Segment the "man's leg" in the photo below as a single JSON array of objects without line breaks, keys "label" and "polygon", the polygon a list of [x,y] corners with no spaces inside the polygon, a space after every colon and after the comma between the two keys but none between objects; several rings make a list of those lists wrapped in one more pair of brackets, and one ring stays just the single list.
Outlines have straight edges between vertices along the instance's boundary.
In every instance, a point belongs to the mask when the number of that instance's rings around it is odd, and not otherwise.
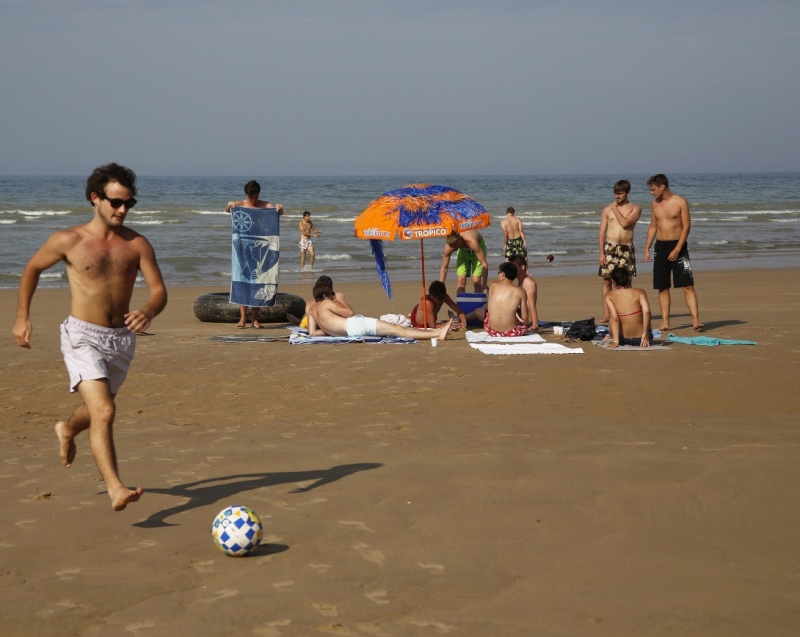
[{"label": "man's leg", "polygon": [[429,340],[435,338],[445,341],[453,323],[451,319],[440,328],[435,330],[428,330],[417,328],[408,328],[378,320],[376,331],[379,336],[394,336],[417,339],[418,340]]},{"label": "man's leg", "polygon": [[130,490],[123,485],[118,474],[116,454],[113,441],[113,424],[116,407],[106,379],[82,381],[77,387],[88,413],[90,422],[89,431],[90,446],[98,468],[105,483],[114,510],[122,510],[130,503],[138,500],[144,491],[140,486],[135,490]]},{"label": "man's leg", "polygon": [[466,275],[459,274],[457,277],[457,295],[465,292],[466,286],[466,282],[467,278]]},{"label": "man's leg", "polygon": [[60,457],[63,464],[66,468],[70,468],[76,454],[76,447],[74,439],[79,433],[89,428],[90,422],[88,410],[83,402],[66,421],[60,421],[55,424],[55,431],[59,440],[60,447],[59,452]]},{"label": "man's leg", "polygon": [[670,292],[669,288],[659,289],[659,304],[662,316],[662,322],[659,330],[665,331],[671,329],[669,324],[670,310]]},{"label": "man's leg", "polygon": [[308,250],[310,259],[309,264],[309,268],[313,270],[314,263],[315,259],[315,252],[313,246],[309,246]]},{"label": "man's leg", "polygon": [[303,270],[305,266],[306,253],[306,249],[301,249],[301,270]]},{"label": "man's leg", "polygon": [[240,319],[237,325],[238,328],[246,328],[247,310],[246,306],[241,305],[240,308]]},{"label": "man's leg", "polygon": [[699,331],[705,327],[699,320],[699,307],[696,292],[693,286],[688,286],[683,288],[686,302],[691,316],[693,329]]},{"label": "man's leg", "polygon": [[473,276],[472,281],[474,293],[478,294],[483,292],[482,275],[477,276]]},{"label": "man's leg", "polygon": [[609,313],[605,303],[606,295],[611,291],[612,287],[611,280],[603,278],[602,295],[602,304],[604,309],[603,318],[597,323],[605,324],[609,322]]},{"label": "man's leg", "polygon": [[264,326],[259,322],[260,311],[258,307],[251,307],[252,319],[253,328],[260,329]]}]

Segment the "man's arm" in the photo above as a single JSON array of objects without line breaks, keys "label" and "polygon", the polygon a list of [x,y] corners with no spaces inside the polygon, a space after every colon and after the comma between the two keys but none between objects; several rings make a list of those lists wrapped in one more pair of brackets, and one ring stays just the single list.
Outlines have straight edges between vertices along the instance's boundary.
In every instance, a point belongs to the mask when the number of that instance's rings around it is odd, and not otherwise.
[{"label": "man's arm", "polygon": [[453,249],[446,243],[444,250],[442,262],[440,269],[439,279],[438,280],[444,283],[449,269],[449,265]]},{"label": "man's arm", "polygon": [[145,331],[150,325],[153,319],[162,312],[167,303],[167,292],[160,269],[157,263],[152,245],[143,236],[136,239],[141,245],[140,252],[139,267],[151,296],[147,303],[139,309],[131,311],[125,315],[125,323],[129,330],[135,333]]},{"label": "man's arm", "polygon": [[522,320],[526,327],[528,327],[531,325],[530,320],[530,316],[528,308],[528,303],[527,294],[521,288],[517,288],[519,291],[519,296],[520,300],[519,309]]},{"label": "man's arm", "polygon": [[445,302],[457,315],[460,322],[462,326],[466,326],[467,322],[465,314],[461,308],[447,295],[445,298]]},{"label": "man's arm", "polygon": [[681,232],[676,246],[668,257],[668,260],[673,261],[677,260],[680,253],[687,241],[691,226],[690,213],[689,214],[688,202],[682,198],[679,202],[681,223]]},{"label": "man's arm", "polygon": [[608,328],[609,326],[609,332],[611,336],[611,348],[616,348],[619,344],[620,325],[618,313],[614,305],[610,299],[610,295],[606,295],[605,303],[609,317]]},{"label": "man's arm", "polygon": [[640,346],[644,348],[649,347],[650,341],[651,312],[648,299],[644,290],[640,290],[639,298],[643,316],[643,332],[641,337]]},{"label": "man's arm", "polygon": [[50,236],[29,261],[24,268],[19,285],[16,320],[12,333],[18,345],[30,349],[30,342],[32,331],[32,326],[30,320],[30,309],[33,296],[36,290],[41,273],[65,258],[67,249],[72,235],[65,232],[57,232]]},{"label": "man's arm", "polygon": [[605,261],[604,246],[608,223],[607,212],[609,207],[605,207],[601,215],[601,222],[598,236],[599,258],[599,264],[603,265]]},{"label": "man's arm", "polygon": [[611,210],[619,224],[627,231],[634,227],[641,215],[642,209],[640,205],[633,205],[631,210],[626,216],[619,208],[619,206],[611,206]]},{"label": "man's arm", "polygon": [[348,302],[346,301],[343,293],[337,292],[335,294],[335,299],[336,303],[340,306],[341,312],[339,312],[339,315],[344,317],[349,318],[355,315],[355,312]]},{"label": "man's arm", "polygon": [[651,210],[651,220],[648,228],[645,247],[644,258],[646,262],[650,262],[650,249],[653,242],[656,237],[657,231],[657,226],[655,212]]},{"label": "man's arm", "polygon": [[508,224],[505,221],[501,223],[501,227],[503,231],[503,250],[505,251],[507,248],[509,239],[509,235],[507,227]]}]

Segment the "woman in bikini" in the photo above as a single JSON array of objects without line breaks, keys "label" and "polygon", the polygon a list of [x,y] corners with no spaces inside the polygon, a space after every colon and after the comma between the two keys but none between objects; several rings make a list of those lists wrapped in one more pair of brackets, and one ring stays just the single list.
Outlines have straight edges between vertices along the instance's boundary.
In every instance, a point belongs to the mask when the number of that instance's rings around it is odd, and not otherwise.
[{"label": "woman in bikini", "polygon": [[610,318],[609,327],[612,348],[622,345],[630,345],[644,347],[649,347],[651,336],[650,326],[651,322],[651,311],[645,290],[631,287],[631,275],[626,267],[618,267],[611,272],[610,277],[614,284],[614,289],[606,295],[605,301]]}]

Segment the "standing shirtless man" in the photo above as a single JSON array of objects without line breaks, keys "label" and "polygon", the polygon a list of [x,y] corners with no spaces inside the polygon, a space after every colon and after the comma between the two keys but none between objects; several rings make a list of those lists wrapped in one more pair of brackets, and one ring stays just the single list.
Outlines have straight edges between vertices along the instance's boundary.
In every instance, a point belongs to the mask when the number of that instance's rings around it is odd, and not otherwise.
[{"label": "standing shirtless man", "polygon": [[598,276],[603,277],[602,300],[604,311],[603,318],[599,323],[609,323],[609,311],[605,301],[607,294],[612,290],[611,272],[618,267],[627,269],[631,277],[636,276],[635,254],[633,240],[635,226],[641,215],[642,207],[627,201],[631,186],[628,180],[620,180],[614,184],[615,201],[604,208],[601,217],[601,223],[598,236],[599,256],[599,265]]},{"label": "standing shirtless man", "polygon": [[[65,261],[72,298],[71,315],[61,324],[61,346],[70,379],[70,391],[80,393],[82,402],[68,419],[55,424],[62,463],[69,469],[76,455],[75,437],[84,430],[89,430],[89,444],[98,468],[106,485],[113,509],[120,510],[139,499],[143,492],[141,486],[132,491],[123,485],[119,476],[112,431],[116,408],[115,397],[125,379],[135,348],[136,334],[145,330],[166,305],[167,293],[151,244],[138,233],[124,226],[125,217],[136,202],[136,175],[129,169],[113,163],[96,169],[87,181],[86,198],[94,206],[94,217],[88,223],[57,232],[50,236],[26,265],[20,281],[16,322],[12,331],[18,345],[30,349],[31,332],[30,307],[41,273],[61,261]],[[139,309],[131,310],[129,306],[136,277],[140,270],[150,293],[149,301]]]},{"label": "standing shirtless man", "polygon": [[[275,204],[260,199],[261,186],[256,180],[251,180],[244,185],[244,191],[247,199],[236,201],[229,201],[226,206],[225,211],[231,215],[233,208],[238,207],[261,209],[275,208],[279,215],[283,215],[284,209],[282,204]],[[262,329],[262,325],[259,320],[260,308],[256,306],[251,307],[253,329]],[[240,305],[240,320],[236,327],[242,329],[246,327],[247,311],[247,306]]]},{"label": "standing shirtless man", "polygon": [[693,273],[689,257],[687,241],[691,226],[689,207],[686,198],[670,192],[668,178],[661,173],[651,177],[647,182],[653,197],[651,220],[648,230],[644,257],[646,261],[650,261],[650,248],[655,238],[653,280],[653,287],[659,291],[659,303],[662,315],[661,331],[669,330],[671,277],[676,288],[683,287],[685,299],[691,316],[693,329],[699,331],[705,326],[700,322],[697,297],[694,287]]},{"label": "standing shirtless man", "polygon": [[515,208],[509,207],[506,212],[506,217],[500,224],[503,231],[504,239],[504,244],[503,248],[506,260],[510,261],[513,256],[520,255],[527,259],[527,244],[522,222],[515,215]]},{"label": "standing shirtless man", "polygon": [[302,219],[299,223],[300,238],[299,243],[299,247],[301,251],[301,270],[305,269],[306,252],[308,252],[310,260],[309,267],[312,271],[315,259],[315,252],[313,247],[312,238],[317,238],[321,236],[321,232],[316,228],[311,220],[311,213],[304,210]]}]

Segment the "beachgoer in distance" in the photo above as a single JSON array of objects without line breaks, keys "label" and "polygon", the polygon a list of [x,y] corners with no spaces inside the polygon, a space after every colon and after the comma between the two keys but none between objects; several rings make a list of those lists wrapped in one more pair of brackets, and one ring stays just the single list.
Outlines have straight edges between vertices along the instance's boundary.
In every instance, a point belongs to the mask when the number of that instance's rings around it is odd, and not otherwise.
[{"label": "beachgoer in distance", "polygon": [[485,290],[488,279],[488,264],[486,258],[486,243],[480,232],[476,230],[468,230],[459,234],[454,229],[446,238],[442,263],[440,270],[439,280],[444,283],[448,272],[451,257],[453,252],[457,252],[457,295],[465,291],[467,278],[471,276],[474,292],[479,293]]},{"label": "beachgoer in distance", "polygon": [[[32,329],[30,318],[31,301],[42,273],[60,261],[65,261],[71,294],[71,315],[61,324],[61,347],[70,378],[70,391],[79,393],[82,402],[68,419],[55,424],[61,461],[67,469],[72,465],[76,452],[75,436],[88,428],[90,448],[107,489],[114,510],[120,510],[139,499],[143,492],[141,487],[132,490],[124,486],[120,479],[112,431],[116,408],[115,398],[125,378],[134,353],[137,334],[145,331],[167,304],[167,291],[151,244],[134,230],[124,227],[125,216],[136,203],[136,174],[129,169],[112,163],[97,168],[87,180],[85,195],[94,207],[94,216],[90,222],[53,233],[33,256],[25,267],[20,281],[16,321],[12,332],[18,345],[30,349]],[[149,299],[141,308],[130,310],[130,302],[138,271],[141,272],[149,291]]]},{"label": "beachgoer in distance", "polygon": [[[464,313],[448,294],[444,283],[440,281],[433,281],[429,287],[429,292],[413,309],[410,314],[407,315],[413,327],[423,328],[426,327],[435,327],[438,313],[442,306],[446,304],[454,312],[458,319],[459,326],[466,326],[466,317]],[[423,303],[427,305],[427,326],[425,323],[425,309],[422,307]],[[458,329],[454,320],[453,327],[454,331]]]},{"label": "beachgoer in distance", "polygon": [[599,265],[598,276],[603,277],[602,293],[603,317],[598,323],[608,323],[609,315],[605,299],[606,295],[611,291],[611,274],[615,268],[626,268],[632,277],[636,275],[635,253],[633,240],[635,226],[641,215],[642,207],[628,201],[628,197],[631,187],[628,180],[620,180],[614,184],[614,202],[605,207],[601,215],[601,222],[598,236],[599,256]]},{"label": "beachgoer in distance", "polygon": [[486,304],[467,315],[468,320],[483,319],[484,330],[491,336],[525,336],[531,324],[528,311],[528,301],[527,294],[524,289],[513,284],[518,275],[518,270],[516,264],[509,262],[505,262],[500,265],[497,279],[489,285],[488,300]]},{"label": "beachgoer in distance", "polygon": [[315,227],[311,219],[311,215],[309,211],[304,211],[302,219],[299,223],[300,238],[299,242],[299,246],[301,253],[301,270],[305,269],[306,254],[308,251],[309,259],[309,269],[313,270],[315,258],[315,253],[312,241],[312,238],[316,238],[321,236],[321,232]]},{"label": "beachgoer in distance", "polygon": [[514,255],[508,261],[517,266],[517,283],[526,293],[528,313],[530,318],[530,331],[538,331],[538,313],[537,308],[538,288],[534,277],[529,273],[527,259],[520,255]]},{"label": "beachgoer in distance", "polygon": [[310,336],[347,336],[351,337],[374,336],[395,336],[423,340],[429,340],[435,338],[445,340],[451,327],[452,320],[447,322],[438,329],[432,330],[427,330],[419,328],[408,328],[382,321],[378,319],[356,315],[347,316],[341,305],[336,302],[336,296],[330,285],[323,282],[315,285],[313,295],[316,303],[309,308],[309,326],[308,331]]},{"label": "beachgoer in distance", "polygon": [[668,178],[661,173],[651,177],[647,182],[653,197],[651,220],[648,230],[645,251],[645,261],[650,261],[650,248],[655,239],[654,254],[653,287],[659,291],[659,301],[662,317],[661,331],[670,330],[670,295],[671,277],[676,288],[683,288],[685,300],[691,316],[693,329],[699,331],[704,327],[699,318],[699,309],[687,242],[691,226],[689,206],[686,198],[670,192]]},{"label": "beachgoer in distance", "polygon": [[[283,215],[284,209],[282,204],[273,204],[269,202],[260,200],[261,187],[257,181],[251,180],[245,184],[244,189],[246,199],[239,201],[229,201],[226,206],[225,211],[230,214],[233,208],[237,206],[242,207],[263,209],[274,208],[277,210],[279,215]],[[255,306],[251,308],[252,316],[252,324],[254,328],[259,329],[263,327],[259,320],[259,307]],[[246,327],[247,317],[247,306],[240,306],[240,320],[236,327],[242,329]]]},{"label": "beachgoer in distance", "polygon": [[506,217],[500,224],[503,231],[504,239],[504,244],[503,248],[506,260],[509,261],[514,255],[520,255],[527,258],[527,244],[525,235],[521,220],[515,216],[515,209],[512,207],[508,207],[506,213]]},{"label": "beachgoer in distance", "polygon": [[614,289],[606,295],[605,304],[609,316],[608,329],[611,339],[611,347],[615,349],[619,345],[633,345],[639,347],[650,347],[650,306],[646,291],[631,287],[631,274],[627,268],[617,268],[611,271],[611,279],[614,283]]}]

